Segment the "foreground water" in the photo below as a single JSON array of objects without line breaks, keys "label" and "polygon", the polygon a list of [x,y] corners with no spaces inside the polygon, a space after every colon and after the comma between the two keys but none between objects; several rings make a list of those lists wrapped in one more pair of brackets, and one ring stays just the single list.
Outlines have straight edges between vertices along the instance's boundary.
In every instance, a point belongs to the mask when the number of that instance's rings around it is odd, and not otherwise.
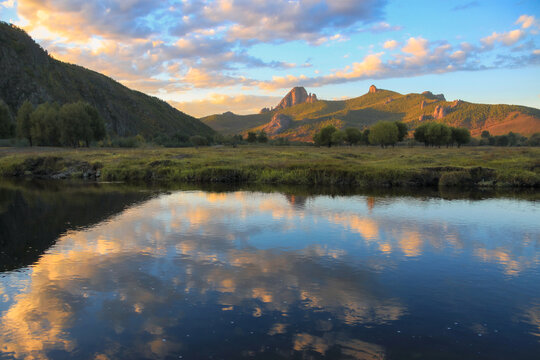
[{"label": "foreground water", "polygon": [[305,195],[246,191],[215,192],[198,190],[162,192],[115,186],[28,187],[0,185],[0,253],[4,271],[0,273],[0,358],[102,359],[135,358],[227,359],[246,358],[441,359],[533,359],[540,355],[540,202],[510,198],[444,200],[436,196]]}]

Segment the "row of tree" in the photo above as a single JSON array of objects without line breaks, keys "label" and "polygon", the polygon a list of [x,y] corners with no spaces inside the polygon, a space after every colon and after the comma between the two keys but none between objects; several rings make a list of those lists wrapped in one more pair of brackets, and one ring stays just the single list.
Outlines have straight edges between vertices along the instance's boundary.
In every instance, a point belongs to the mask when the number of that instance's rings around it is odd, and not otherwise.
[{"label": "row of tree", "polygon": [[248,132],[247,136],[246,141],[251,144],[258,142],[259,143],[266,143],[268,142],[268,138],[267,134],[263,131],[258,131],[260,132]]},{"label": "row of tree", "polygon": [[16,118],[16,133],[17,137],[27,139],[30,145],[51,146],[66,146],[77,147],[82,144],[89,146],[92,141],[98,141],[104,139],[106,132],[104,121],[95,108],[87,103],[81,101],[60,106],[58,103],[44,103],[35,108],[29,101],[25,101],[19,109]]},{"label": "row of tree", "polygon": [[407,124],[397,121],[395,122],[380,122],[369,128],[362,131],[356,128],[347,128],[343,130],[339,130],[333,125],[326,126],[314,135],[314,141],[317,146],[327,146],[347,144],[351,146],[361,144],[367,145],[372,144],[380,145],[383,147],[394,145],[398,142],[403,141],[408,132]]},{"label": "row of tree", "polygon": [[507,133],[509,134],[493,136],[486,130],[481,133],[481,137],[473,143],[474,145],[485,146],[540,146],[540,133],[534,133],[528,138],[517,133],[511,132]]},{"label": "row of tree", "polygon": [[[328,146],[345,144],[352,145],[362,144],[369,145],[379,145],[384,148],[388,146],[393,146],[399,142],[403,141],[408,135],[408,128],[406,124],[399,121],[393,122],[378,122],[371,127],[362,131],[355,128],[347,128],[342,131],[331,125],[324,127],[314,135],[314,141],[317,146]],[[423,124],[416,129],[414,133],[414,139],[419,142],[423,143],[427,146],[438,146],[445,145],[450,146],[456,143],[459,147],[470,142],[471,136],[469,130],[465,128],[455,128],[442,124],[433,122]]]},{"label": "row of tree", "polygon": [[426,147],[429,146],[444,146],[442,145],[451,146],[457,144],[458,148],[462,145],[469,143],[471,139],[471,135],[469,130],[465,128],[461,128],[451,127],[444,124],[433,122],[428,122],[417,127],[414,133],[414,139],[419,142],[424,143]]}]

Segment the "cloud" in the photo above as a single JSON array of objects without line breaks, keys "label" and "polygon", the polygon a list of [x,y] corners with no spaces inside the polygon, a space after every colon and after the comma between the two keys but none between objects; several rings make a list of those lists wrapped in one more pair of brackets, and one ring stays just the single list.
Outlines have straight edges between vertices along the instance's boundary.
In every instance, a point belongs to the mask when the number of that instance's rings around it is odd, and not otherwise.
[{"label": "cloud", "polygon": [[458,5],[452,8],[452,11],[457,11],[466,10],[471,8],[476,7],[480,5],[478,1],[470,1],[470,2],[462,4],[463,5]]},{"label": "cloud", "polygon": [[514,44],[524,37],[525,34],[523,30],[517,29],[508,32],[502,33],[493,32],[491,35],[481,39],[481,41],[485,47],[489,48],[493,47],[496,42],[500,43],[506,46],[510,46]]},{"label": "cloud", "polygon": [[411,37],[407,42],[406,46],[402,48],[402,52],[410,54],[414,56],[414,57],[421,58],[426,56],[428,51],[427,49],[428,41],[425,39],[420,37],[418,38]]},{"label": "cloud", "polygon": [[402,27],[400,26],[392,25],[386,22],[379,22],[367,28],[360,30],[363,31],[367,31],[375,33],[387,32],[392,31],[398,31],[402,29]]},{"label": "cloud", "polygon": [[539,29],[540,27],[540,23],[538,22],[534,16],[525,15],[521,15],[515,23],[516,24],[521,24],[522,29],[534,28]]},{"label": "cloud", "polygon": [[383,45],[384,48],[387,49],[392,49],[396,48],[399,44],[396,40],[387,40]]},{"label": "cloud", "polygon": [[[91,0],[18,0],[16,7],[21,26],[40,40],[40,44],[59,60],[78,64],[103,73],[130,87],[169,99],[191,89],[228,88],[271,91],[300,85],[316,87],[360,80],[415,76],[453,71],[468,71],[499,67],[517,67],[539,62],[533,35],[539,30],[538,20],[532,15],[521,15],[516,22],[520,28],[506,32],[494,32],[475,43],[452,44],[445,40],[428,39],[418,34],[408,35],[408,39],[388,40],[381,45],[371,44],[365,47],[370,51],[355,58],[352,51],[349,65],[331,71],[320,68],[304,75],[301,70],[312,66],[312,61],[291,61],[286,50],[282,52],[279,46],[284,43],[299,42],[313,46],[329,45],[352,40],[366,32],[400,31],[401,27],[386,22],[383,14],[388,1],[364,0],[296,0],[255,1],[243,0],[174,1],[170,0]],[[263,43],[276,47],[276,51],[258,56],[257,46]],[[455,7],[462,8],[476,6],[476,2],[472,1]],[[12,5],[12,0],[0,2],[1,6]],[[337,57],[342,58],[345,53],[337,53]],[[240,111],[240,104],[234,108]],[[263,68],[269,71],[256,71]]]},{"label": "cloud", "polygon": [[4,7],[5,8],[13,8],[15,4],[15,0],[7,0],[0,2],[0,6]]},{"label": "cloud", "polygon": [[212,93],[205,99],[191,101],[181,102],[170,101],[169,103],[180,110],[196,117],[201,117],[213,114],[229,111],[239,114],[249,114],[258,113],[263,108],[273,106],[279,102],[281,98],[279,97],[267,96],[241,95],[229,95]]}]

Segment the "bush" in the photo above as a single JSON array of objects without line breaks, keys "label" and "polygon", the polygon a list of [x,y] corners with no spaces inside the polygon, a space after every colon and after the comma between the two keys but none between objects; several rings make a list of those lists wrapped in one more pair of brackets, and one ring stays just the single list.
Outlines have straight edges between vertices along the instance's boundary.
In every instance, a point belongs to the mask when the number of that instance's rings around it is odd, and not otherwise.
[{"label": "bush", "polygon": [[531,135],[527,142],[527,145],[532,146],[540,146],[540,133],[533,133],[535,134]]},{"label": "bush", "polygon": [[206,137],[195,135],[196,136],[191,136],[189,139],[190,141],[195,147],[204,146],[208,145],[208,141]]}]

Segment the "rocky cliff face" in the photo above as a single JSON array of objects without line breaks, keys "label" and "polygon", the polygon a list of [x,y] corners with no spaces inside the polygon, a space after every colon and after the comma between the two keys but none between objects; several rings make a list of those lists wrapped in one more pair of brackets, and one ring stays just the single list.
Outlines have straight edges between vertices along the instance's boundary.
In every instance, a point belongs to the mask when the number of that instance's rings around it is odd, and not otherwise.
[{"label": "rocky cliff face", "polygon": [[375,85],[371,85],[369,89],[369,93],[376,93],[378,90]]},{"label": "rocky cliff face", "polygon": [[447,113],[447,109],[444,107],[440,105],[437,105],[435,108],[433,115],[434,118],[437,119],[442,119]]},{"label": "rocky cliff face", "polygon": [[279,113],[274,115],[269,123],[264,126],[262,130],[266,132],[270,136],[276,135],[288,129],[292,121],[290,117]]},{"label": "rocky cliff face", "polygon": [[288,93],[274,109],[277,110],[282,109],[293,106],[298,104],[307,103],[312,103],[318,100],[315,94],[308,94],[304,87],[295,87]]}]

